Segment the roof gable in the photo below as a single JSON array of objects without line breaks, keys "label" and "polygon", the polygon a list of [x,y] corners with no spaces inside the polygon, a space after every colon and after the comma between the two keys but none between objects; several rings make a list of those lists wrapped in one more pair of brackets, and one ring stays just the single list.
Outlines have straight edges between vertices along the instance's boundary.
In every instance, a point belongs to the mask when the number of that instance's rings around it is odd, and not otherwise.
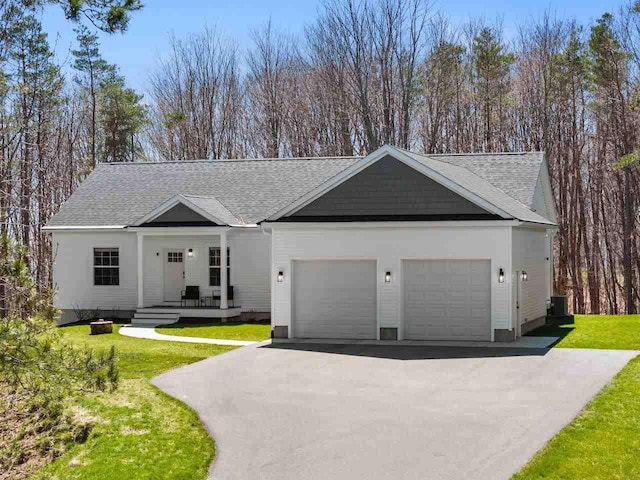
[{"label": "roof gable", "polygon": [[346,219],[353,220],[385,220],[398,218],[407,219],[440,219],[444,220],[459,219],[491,219],[500,218],[408,165],[398,160],[393,155],[386,155],[347,179],[289,216],[283,217],[282,221],[315,221],[319,219],[334,220]]},{"label": "roof gable", "polygon": [[166,224],[201,224],[216,225],[213,222],[181,203],[177,204],[146,223],[147,224],[155,225]]},{"label": "roof gable", "polygon": [[465,188],[433,168],[428,163],[415,158],[410,153],[391,146],[385,145],[369,155],[361,159],[342,172],[300,198],[296,201],[272,215],[268,220],[277,220],[283,217],[290,216],[296,212],[376,162],[386,157],[390,156],[412,168],[467,200],[483,209],[490,214],[497,215],[503,218],[513,218],[508,213],[479,196],[471,189]]},{"label": "roof gable", "polygon": [[136,226],[145,225],[156,225],[173,224],[194,225],[198,224],[203,225],[238,225],[239,221],[218,200],[213,197],[201,197],[182,195],[176,195],[158,206],[132,224]]}]

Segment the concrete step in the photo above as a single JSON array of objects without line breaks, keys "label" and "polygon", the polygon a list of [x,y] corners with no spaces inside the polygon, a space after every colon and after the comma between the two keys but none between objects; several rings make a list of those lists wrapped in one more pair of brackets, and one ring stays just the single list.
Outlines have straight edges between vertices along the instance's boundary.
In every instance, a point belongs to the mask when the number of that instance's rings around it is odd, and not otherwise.
[{"label": "concrete step", "polygon": [[134,315],[134,318],[163,318],[170,319],[181,316],[177,313],[161,313],[141,311],[137,311]]},{"label": "concrete step", "polygon": [[169,325],[177,322],[179,318],[171,319],[162,319],[146,318],[142,319],[138,318],[133,318],[131,322],[134,325],[142,326],[145,325]]},{"label": "concrete step", "polygon": [[149,309],[139,309],[133,316],[131,323],[135,325],[166,325],[175,323],[180,319],[180,314],[175,312],[150,312]]},{"label": "concrete step", "polygon": [[142,313],[165,314],[178,314],[179,316],[181,310],[187,309],[189,307],[183,307],[179,309],[172,307],[146,307],[137,310],[137,313]]}]

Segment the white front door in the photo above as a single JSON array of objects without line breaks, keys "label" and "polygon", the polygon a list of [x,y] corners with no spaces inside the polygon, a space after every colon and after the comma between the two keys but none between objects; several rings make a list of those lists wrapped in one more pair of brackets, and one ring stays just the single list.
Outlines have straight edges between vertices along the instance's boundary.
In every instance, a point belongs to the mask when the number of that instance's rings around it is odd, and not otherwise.
[{"label": "white front door", "polygon": [[169,302],[179,302],[181,299],[181,292],[184,288],[184,254],[183,250],[164,250],[164,293],[163,300]]}]

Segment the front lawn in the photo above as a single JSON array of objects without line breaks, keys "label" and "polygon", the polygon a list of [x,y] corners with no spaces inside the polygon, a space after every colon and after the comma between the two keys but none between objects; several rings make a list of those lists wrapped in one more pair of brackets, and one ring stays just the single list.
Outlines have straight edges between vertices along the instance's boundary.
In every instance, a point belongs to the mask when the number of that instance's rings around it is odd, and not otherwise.
[{"label": "front lawn", "polygon": [[232,347],[166,342],[125,337],[117,333],[118,325],[112,335],[89,336],[89,325],[62,327],[61,332],[66,338],[79,345],[85,344],[100,348],[116,347],[121,380],[118,390],[112,394],[105,393],[90,396],[73,410],[90,418],[97,423],[86,443],[74,446],[54,462],[37,473],[34,478],[41,479],[184,479],[204,479],[215,452],[214,443],[207,434],[194,411],[160,391],[148,382],[152,377],[170,369],[229,351]]},{"label": "front lawn", "polygon": [[262,341],[270,338],[271,327],[270,324],[240,323],[218,323],[214,324],[208,323],[179,323],[155,329],[158,333],[179,336],[210,338],[252,341]]},{"label": "front lawn", "polygon": [[[566,427],[539,452],[534,457],[522,471],[514,476],[514,480],[528,480],[548,478],[573,480],[592,479],[623,479],[640,478],[640,463],[638,459],[640,448],[640,357],[636,357],[591,401],[573,422]],[[640,315],[595,316],[581,315],[576,317],[576,326],[547,327],[537,330],[535,334],[565,334],[556,347],[569,348],[640,349]]]},{"label": "front lawn", "polygon": [[533,335],[556,336],[562,337],[559,342],[554,346],[562,348],[624,349],[640,350],[640,315],[575,315],[575,325],[548,326],[542,327],[532,332]]}]

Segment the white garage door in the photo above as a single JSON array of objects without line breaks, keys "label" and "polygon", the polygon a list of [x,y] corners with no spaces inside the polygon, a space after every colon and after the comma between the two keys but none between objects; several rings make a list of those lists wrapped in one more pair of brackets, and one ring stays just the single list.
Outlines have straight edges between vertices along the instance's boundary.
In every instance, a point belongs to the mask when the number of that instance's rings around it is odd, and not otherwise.
[{"label": "white garage door", "polygon": [[490,260],[408,260],[403,262],[403,298],[404,338],[419,340],[490,340],[491,297]]},{"label": "white garage door", "polygon": [[323,261],[295,261],[293,268],[293,336],[297,338],[371,339],[376,339],[376,265],[374,261],[321,260]]}]

